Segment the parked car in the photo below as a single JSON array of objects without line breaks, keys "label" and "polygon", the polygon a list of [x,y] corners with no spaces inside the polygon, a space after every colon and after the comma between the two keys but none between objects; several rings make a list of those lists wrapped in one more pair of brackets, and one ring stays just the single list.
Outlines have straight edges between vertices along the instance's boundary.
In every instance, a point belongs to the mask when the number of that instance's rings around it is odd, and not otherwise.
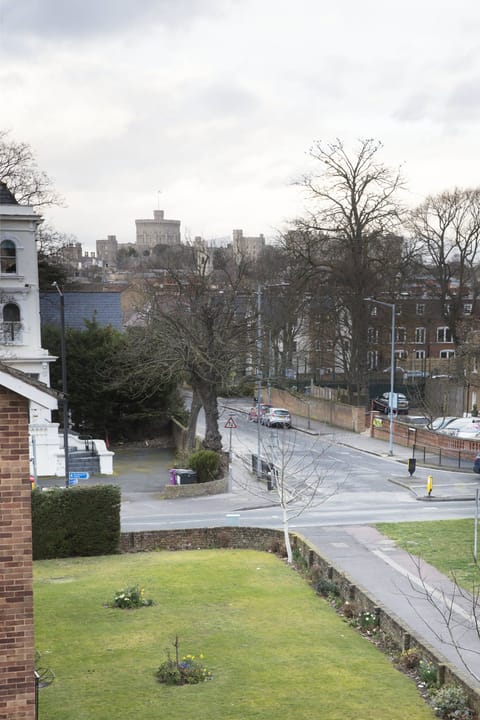
[{"label": "parked car", "polygon": [[[390,408],[389,404],[390,400],[390,392],[384,392],[381,396],[372,400],[372,409],[388,415],[390,412]],[[409,408],[409,404],[405,395],[401,393],[395,393],[397,400],[397,407],[395,411],[399,414],[408,414]]]},{"label": "parked car", "polygon": [[269,427],[278,427],[291,428],[291,417],[289,411],[283,408],[270,408],[261,418],[261,423]]},{"label": "parked car", "polygon": [[477,455],[474,461],[473,468],[474,472],[479,473],[480,473],[480,454],[477,454]]},{"label": "parked car", "polygon": [[437,433],[457,437],[462,437],[464,438],[476,436],[480,431],[480,418],[476,417],[469,417],[467,418],[457,418],[438,430]]},{"label": "parked car", "polygon": [[442,416],[434,419],[428,428],[434,431],[438,431],[444,428],[449,425],[452,421],[459,419],[455,416]]},{"label": "parked car", "polygon": [[[256,422],[257,422],[258,418],[258,406],[252,406],[249,412],[249,421]],[[261,404],[260,407],[260,416],[262,417],[272,406],[268,404]]]}]

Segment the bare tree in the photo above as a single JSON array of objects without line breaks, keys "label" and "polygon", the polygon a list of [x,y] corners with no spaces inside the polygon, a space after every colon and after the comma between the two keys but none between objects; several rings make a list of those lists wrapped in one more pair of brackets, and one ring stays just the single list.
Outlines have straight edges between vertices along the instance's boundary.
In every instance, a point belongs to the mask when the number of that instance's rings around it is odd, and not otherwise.
[{"label": "bare tree", "polygon": [[[268,484],[281,509],[285,548],[288,562],[292,563],[293,558],[289,532],[290,522],[304,513],[307,509],[325,502],[339,490],[341,484],[346,481],[348,474],[340,483],[333,480],[334,462],[327,460],[326,456],[330,443],[320,446],[315,440],[307,451],[298,447],[296,431],[277,430],[270,429],[261,446],[262,462]],[[247,483],[243,482],[243,488],[252,494],[264,497],[262,486],[257,480]]]},{"label": "bare tree", "polygon": [[[284,237],[285,248],[292,256],[303,259],[314,288],[328,286],[339,325],[337,333],[338,340],[343,339],[343,353],[346,364],[344,369],[352,392],[360,396],[365,384],[368,316],[365,311],[364,298],[383,290],[394,291],[399,289],[394,286],[402,276],[401,268],[410,256],[404,240],[396,235],[403,215],[397,194],[405,186],[400,171],[393,171],[381,162],[379,155],[383,145],[371,139],[359,140],[356,152],[349,153],[340,139],[332,144],[315,143],[310,152],[311,157],[321,166],[318,173],[306,175],[297,183],[305,189],[308,199],[313,202],[312,208],[305,218],[297,220],[293,230]],[[348,346],[344,340],[348,334]]]},{"label": "bare tree", "polygon": [[[183,248],[182,253],[171,253],[163,272],[152,278],[146,278],[139,287],[138,312],[144,327],[137,331],[128,362],[128,372],[139,372],[151,377],[185,379],[191,384],[195,401],[190,423],[195,422],[200,406],[204,408],[206,424],[204,447],[218,452],[223,448],[218,425],[217,395],[221,386],[230,381],[238,357],[242,355],[248,342],[247,326],[241,289],[241,279],[236,268],[227,264],[212,269],[210,259],[193,248]],[[138,368],[136,360],[140,347],[143,359],[142,367]],[[185,258],[188,250],[189,264]],[[195,431],[190,427],[190,437]]]},{"label": "bare tree", "polygon": [[37,163],[31,146],[26,143],[10,140],[8,131],[0,131],[0,181],[4,182],[12,193],[19,204],[26,204],[35,207],[42,207],[62,204],[62,200],[59,194],[54,190],[52,181],[46,173],[38,169]]},{"label": "bare tree", "polygon": [[[478,259],[477,254],[480,247],[480,188],[470,189],[456,189],[429,197],[412,213],[410,224],[415,238],[420,242],[426,268],[433,278],[435,285],[430,291],[438,297],[441,313],[449,330],[452,341],[456,348],[460,348],[473,328],[472,322],[475,312],[479,290],[477,276]],[[465,314],[465,306],[467,299],[470,306],[469,312]]]}]

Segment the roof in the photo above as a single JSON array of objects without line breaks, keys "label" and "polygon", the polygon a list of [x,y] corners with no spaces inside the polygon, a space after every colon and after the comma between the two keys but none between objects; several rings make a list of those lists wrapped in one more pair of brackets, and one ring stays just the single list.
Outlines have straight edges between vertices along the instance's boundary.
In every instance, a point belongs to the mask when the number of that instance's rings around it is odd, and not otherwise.
[{"label": "roof", "polygon": [[32,378],[25,373],[0,362],[0,386],[4,387],[40,405],[49,409],[56,409],[58,405],[57,399],[60,395],[41,382]]},{"label": "roof", "polygon": [[0,205],[18,205],[18,203],[14,196],[10,191],[4,182],[0,182]]}]

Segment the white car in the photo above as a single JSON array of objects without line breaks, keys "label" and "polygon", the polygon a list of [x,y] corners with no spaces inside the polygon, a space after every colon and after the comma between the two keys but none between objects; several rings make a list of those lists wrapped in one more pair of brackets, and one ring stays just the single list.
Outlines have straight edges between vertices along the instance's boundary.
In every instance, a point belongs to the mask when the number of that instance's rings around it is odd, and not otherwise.
[{"label": "white car", "polygon": [[291,428],[291,417],[289,411],[283,408],[269,408],[261,418],[261,423],[269,427],[278,427]]}]

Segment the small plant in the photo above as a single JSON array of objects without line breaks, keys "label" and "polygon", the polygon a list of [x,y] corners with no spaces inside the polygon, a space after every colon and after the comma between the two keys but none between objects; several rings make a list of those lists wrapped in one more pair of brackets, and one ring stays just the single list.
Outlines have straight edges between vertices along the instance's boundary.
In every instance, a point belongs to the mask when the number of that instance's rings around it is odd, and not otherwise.
[{"label": "small plant", "polygon": [[153,600],[145,598],[145,591],[137,584],[115,592],[113,602],[109,605],[112,607],[126,609],[131,609],[153,605]]},{"label": "small plant", "polygon": [[297,569],[301,572],[306,572],[308,568],[308,564],[306,560],[303,556],[300,549],[296,547],[293,548],[292,558],[295,565]]},{"label": "small plant", "polygon": [[447,720],[468,720],[474,716],[468,705],[468,699],[465,693],[460,687],[445,685],[432,694],[432,703],[435,711],[438,716]]},{"label": "small plant", "polygon": [[418,675],[420,680],[426,687],[430,688],[436,685],[438,680],[437,675],[437,671],[436,666],[432,663],[424,659],[420,659],[418,666]]},{"label": "small plant", "polygon": [[357,615],[357,610],[356,606],[348,601],[345,601],[339,610],[342,615],[346,618],[351,619],[355,618]]},{"label": "small plant", "polygon": [[399,658],[399,664],[404,668],[408,670],[413,670],[418,668],[421,659],[418,650],[414,648],[410,648],[402,652]]},{"label": "small plant", "polygon": [[203,656],[201,653],[198,659],[193,655],[187,654],[180,659],[179,654],[179,643],[177,635],[174,644],[175,650],[175,659],[171,658],[169,650],[167,648],[167,659],[161,664],[156,673],[158,681],[165,684],[172,685],[198,684],[212,678],[212,673],[202,664]]},{"label": "small plant", "polygon": [[374,633],[378,628],[378,621],[377,614],[366,611],[361,613],[358,617],[358,625],[361,630],[369,634]]},{"label": "small plant", "polygon": [[317,583],[315,587],[317,592],[322,596],[330,598],[334,597],[338,598],[340,594],[339,588],[334,582],[330,580],[325,578],[321,578]]}]

